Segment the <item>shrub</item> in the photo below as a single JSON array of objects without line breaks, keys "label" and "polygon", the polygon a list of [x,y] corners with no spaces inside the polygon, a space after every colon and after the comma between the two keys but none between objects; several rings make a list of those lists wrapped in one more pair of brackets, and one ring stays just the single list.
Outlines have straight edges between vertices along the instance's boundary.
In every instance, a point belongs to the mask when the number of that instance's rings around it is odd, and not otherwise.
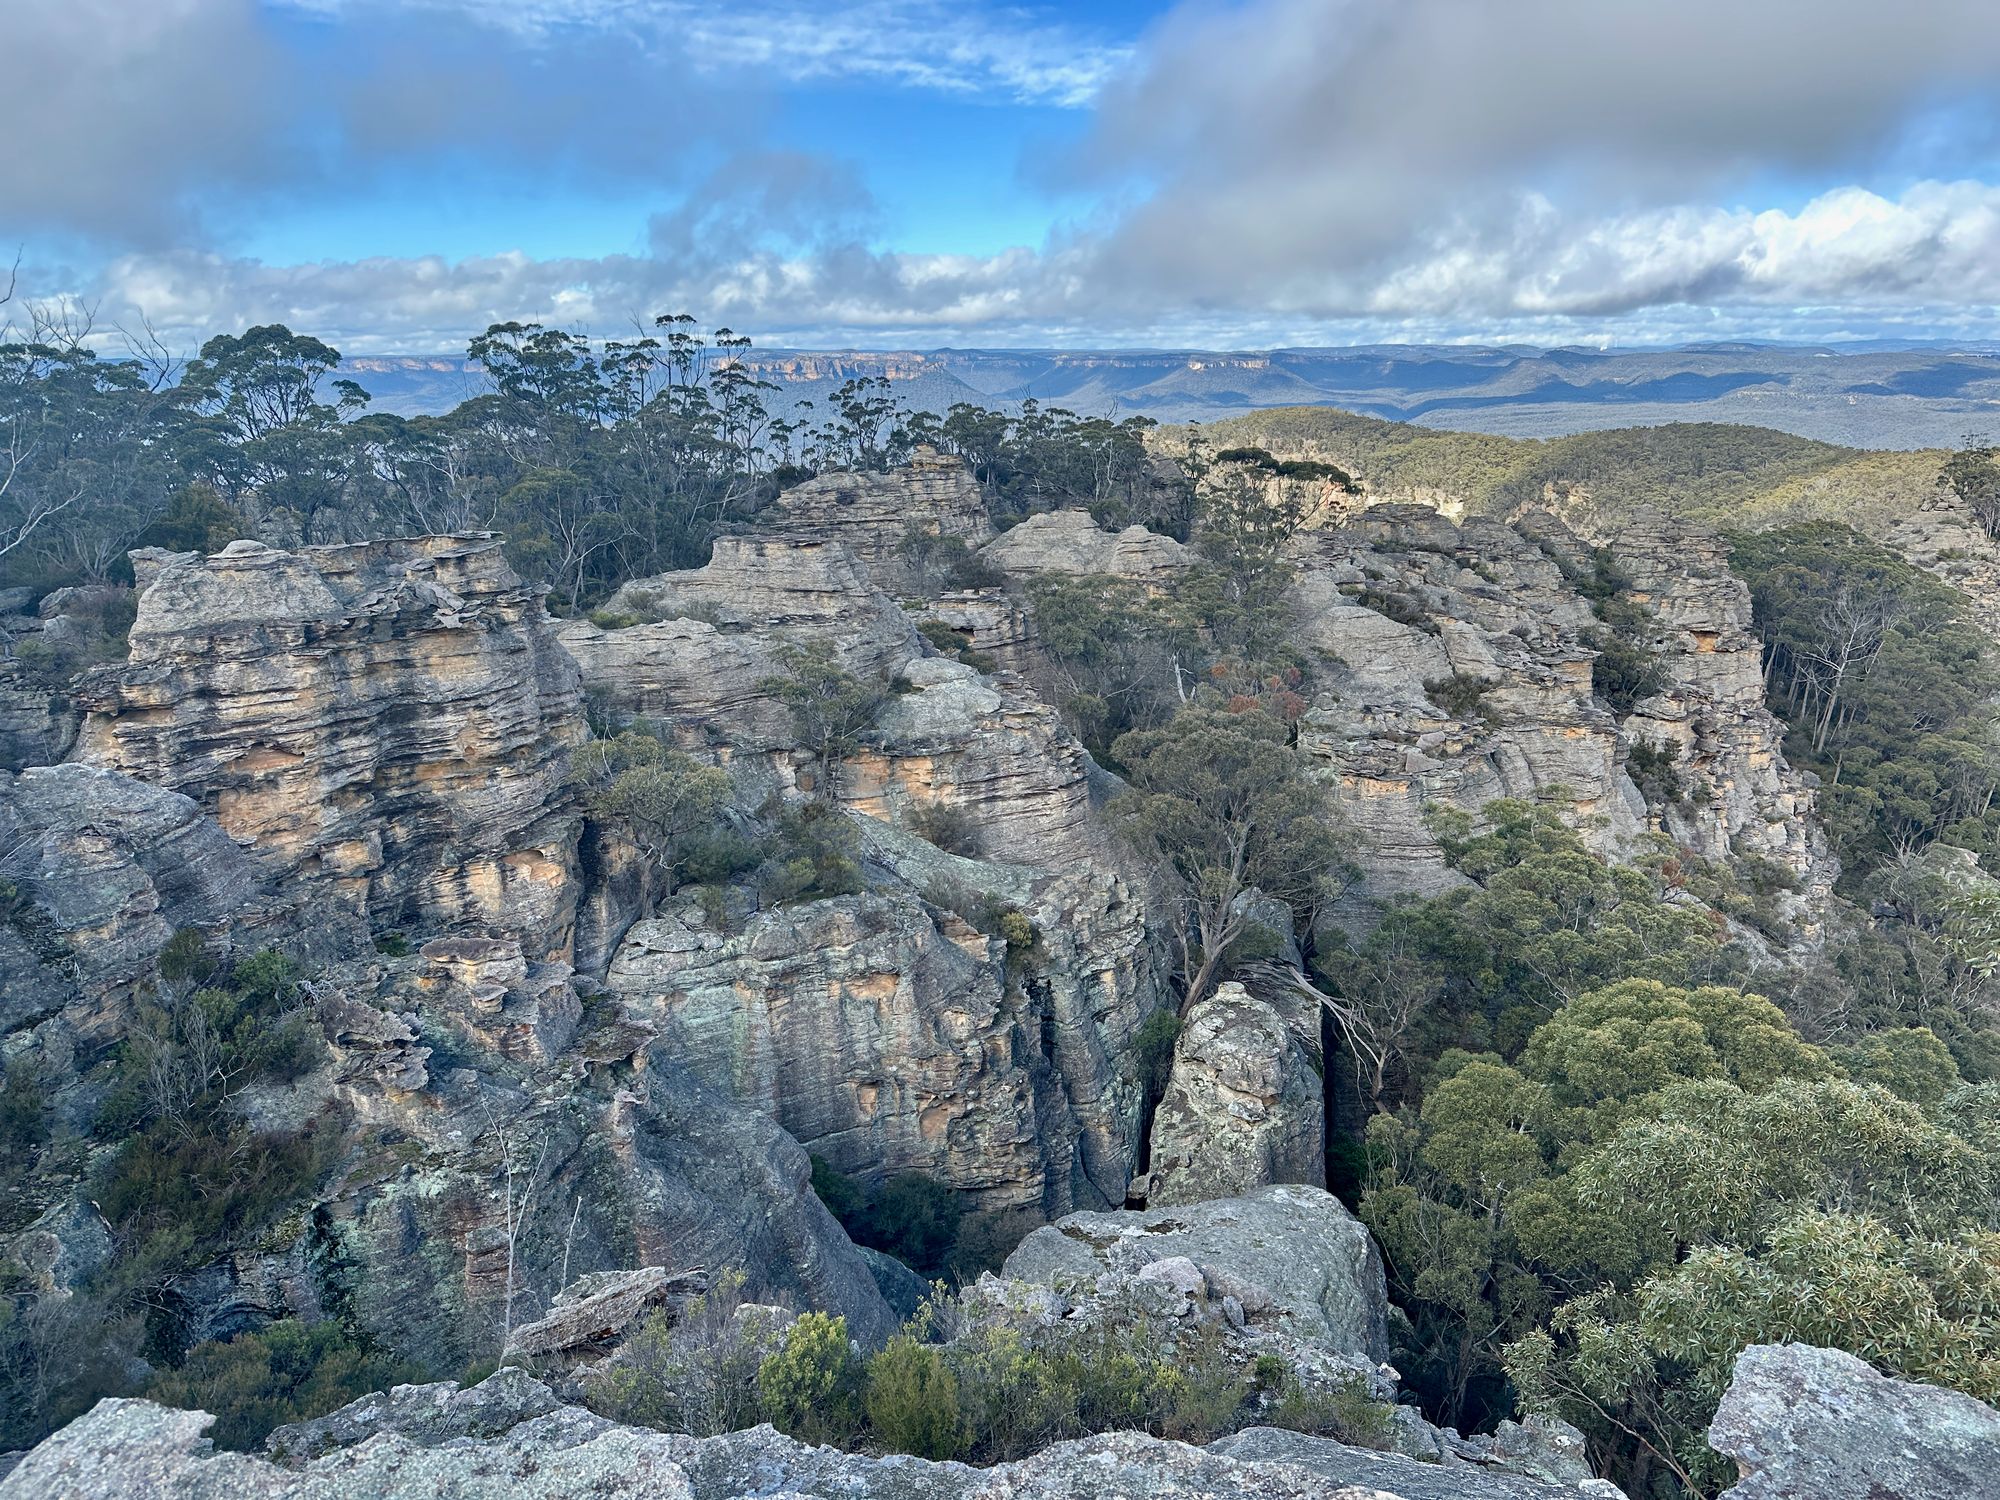
[{"label": "shrub", "polygon": [[734,1273],[682,1310],[676,1319],[663,1310],[651,1314],[585,1388],[586,1401],[592,1410],[621,1422],[702,1437],[743,1429],[760,1421],[759,1375],[763,1362],[782,1344],[783,1332],[773,1312],[741,1304],[742,1274]]},{"label": "shrub", "polygon": [[962,857],[977,858],[982,848],[982,835],[977,817],[962,805],[933,801],[913,807],[907,816],[909,830],[939,849]]},{"label": "shrub", "polygon": [[194,1346],[182,1366],[156,1375],[143,1394],[167,1406],[208,1411],[218,1418],[208,1434],[220,1448],[254,1452],[276,1426],[322,1416],[367,1393],[422,1378],[422,1372],[330,1321],[309,1325],[287,1318],[259,1331]]},{"label": "shrub", "polygon": [[770,853],[758,869],[757,882],[762,898],[773,904],[857,893],[862,888],[861,869],[856,853],[859,840],[852,825],[840,811],[817,801],[779,811]]},{"label": "shrub", "polygon": [[1371,1398],[1364,1381],[1356,1377],[1332,1391],[1309,1389],[1287,1372],[1278,1382],[1279,1398],[1261,1416],[1266,1425],[1336,1440],[1354,1446],[1383,1449],[1390,1447],[1390,1407]]},{"label": "shrub", "polygon": [[866,1413],[875,1438],[890,1450],[933,1460],[956,1459],[964,1450],[967,1439],[960,1411],[958,1382],[940,1350],[905,1333],[897,1335],[869,1362]]},{"label": "shrub", "polygon": [[1423,686],[1427,697],[1455,719],[1471,720],[1484,718],[1484,697],[1488,686],[1481,679],[1464,673],[1454,673],[1451,677],[1424,682]]},{"label": "shrub", "polygon": [[800,1316],[789,1329],[782,1348],[764,1357],[755,1378],[763,1418],[788,1435],[809,1443],[839,1443],[853,1439],[859,1424],[859,1366],[850,1342],[845,1318],[811,1311]]}]

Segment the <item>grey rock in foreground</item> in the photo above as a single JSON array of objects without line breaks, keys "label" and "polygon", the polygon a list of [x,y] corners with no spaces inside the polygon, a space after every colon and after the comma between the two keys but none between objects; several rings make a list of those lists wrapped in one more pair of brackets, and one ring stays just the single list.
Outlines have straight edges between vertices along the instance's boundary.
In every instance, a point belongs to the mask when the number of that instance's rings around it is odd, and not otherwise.
[{"label": "grey rock in foreground", "polygon": [[1849,1496],[1880,1500],[1977,1500],[2000,1496],[2000,1412],[1954,1390],[1888,1378],[1851,1354],[1804,1345],[1753,1345],[1738,1356],[1732,1380],[1708,1432],[1711,1447],[1737,1462],[1742,1477],[1722,1500],[1825,1500]]},{"label": "grey rock in foreground", "polygon": [[1387,1304],[1383,1265],[1367,1230],[1329,1193],[1307,1185],[1266,1186],[1239,1197],[1138,1212],[1076,1213],[1030,1233],[1004,1263],[1004,1277],[1053,1285],[1067,1278],[1093,1279],[1109,1271],[1128,1275],[1153,1262],[1186,1256],[1219,1288],[1237,1280],[1267,1302],[1286,1331],[1305,1342],[1378,1360],[1387,1358]]},{"label": "grey rock in foreground", "polygon": [[[400,1431],[392,1420],[366,1439],[292,1470],[246,1454],[206,1452],[207,1414],[172,1410],[143,1401],[110,1398],[38,1446],[0,1485],[0,1500],[442,1500],[538,1500],[589,1495],[604,1500],[736,1500],[748,1496],[807,1496],[838,1500],[1204,1500],[1226,1495],[1256,1500],[1320,1500],[1329,1495],[1382,1500],[1615,1500],[1619,1491],[1596,1480],[1580,1486],[1440,1468],[1292,1433],[1249,1431],[1206,1450],[1130,1432],[1056,1444],[1029,1459],[985,1470],[900,1456],[873,1457],[802,1446],[765,1427],[701,1441],[619,1426],[569,1406],[526,1415],[495,1437],[456,1434],[462,1415],[430,1387],[405,1387],[381,1399],[410,1419]],[[540,1405],[515,1393],[509,1399],[525,1413]]]}]

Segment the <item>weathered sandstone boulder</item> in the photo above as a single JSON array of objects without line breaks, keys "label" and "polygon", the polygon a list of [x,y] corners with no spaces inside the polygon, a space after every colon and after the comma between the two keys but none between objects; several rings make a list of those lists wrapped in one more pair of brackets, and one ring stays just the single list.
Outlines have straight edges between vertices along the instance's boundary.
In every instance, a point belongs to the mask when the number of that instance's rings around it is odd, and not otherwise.
[{"label": "weathered sandstone boulder", "polygon": [[566,953],[576,898],[574,855],[578,821],[563,785],[568,748],[584,734],[576,669],[549,629],[540,591],[523,585],[503,560],[496,537],[425,537],[285,552],[241,541],[212,556],[135,552],[140,594],[129,662],[85,675],[76,694],[87,710],[78,757],[193,798],[276,879],[312,895],[331,916],[356,915],[378,929],[492,927],[515,933],[536,958]]},{"label": "weathered sandstone boulder", "polygon": [[1177,1040],[1170,1079],[1153,1121],[1147,1203],[1154,1207],[1230,1197],[1273,1183],[1323,1184],[1325,1177],[1325,1117],[1318,1007],[1295,992],[1275,1003],[1229,981],[1187,1013]]},{"label": "weathered sandstone boulder", "polygon": [[1236,1197],[1148,1210],[1073,1214],[1030,1233],[1003,1264],[1003,1277],[1060,1287],[1067,1280],[1090,1281],[1107,1272],[1131,1275],[1154,1263],[1182,1258],[1223,1295],[1235,1295],[1246,1308],[1259,1301],[1272,1309],[1275,1323],[1303,1343],[1378,1360],[1387,1358],[1387,1301],[1383,1265],[1369,1233],[1330,1193],[1304,1185],[1274,1185]]},{"label": "weathered sandstone boulder", "polygon": [[1103,574],[1129,579],[1155,589],[1169,587],[1173,576],[1195,559],[1185,545],[1136,525],[1115,533],[1102,530],[1086,510],[1062,510],[1031,515],[982,549],[982,556],[1012,577],[1029,577],[1039,573],[1075,575]]},{"label": "weathered sandstone boulder", "polygon": [[1723,1494],[1730,1500],[1829,1500],[1835,1496],[1892,1497],[1896,1500],[1961,1500],[2000,1493],[2000,1412],[1956,1391],[1888,1378],[1851,1354],[1805,1345],[1754,1345],[1743,1352],[1707,1435],[1712,1448],[1737,1462],[1741,1478]]},{"label": "weathered sandstone boulder", "polygon": [[263,869],[189,798],[100,767],[74,764],[30,768],[16,777],[0,771],[0,880],[6,883],[7,920],[0,922],[0,1034],[61,1014],[70,1040],[104,1042],[119,1034],[122,1000],[154,974],[158,952],[178,928],[203,928],[223,946],[233,930],[244,949],[291,926],[290,911],[277,899]]}]

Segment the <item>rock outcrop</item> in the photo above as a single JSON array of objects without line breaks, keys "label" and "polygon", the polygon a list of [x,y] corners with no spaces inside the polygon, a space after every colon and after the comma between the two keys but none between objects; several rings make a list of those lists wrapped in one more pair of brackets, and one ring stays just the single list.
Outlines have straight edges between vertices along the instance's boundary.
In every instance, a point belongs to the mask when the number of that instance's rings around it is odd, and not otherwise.
[{"label": "rock outcrop", "polygon": [[1102,530],[1086,510],[1062,510],[1031,515],[984,547],[980,555],[1012,577],[1024,578],[1043,573],[1067,575],[1108,575],[1128,579],[1158,590],[1169,586],[1175,574],[1195,560],[1192,552],[1180,543],[1136,525],[1115,533]]},{"label": "rock outcrop", "polygon": [[[1252,1429],[1205,1449],[1128,1432],[1056,1444],[1033,1457],[985,1470],[900,1456],[873,1457],[802,1445],[764,1427],[699,1440],[618,1425],[519,1388],[469,1408],[427,1388],[403,1388],[381,1403],[374,1435],[291,1468],[245,1454],[208,1452],[201,1434],[212,1418],[139,1401],[109,1399],[33,1450],[0,1485],[0,1500],[412,1500],[449,1495],[464,1500],[738,1500],[755,1495],[840,1500],[1215,1500],[1325,1500],[1330,1494],[1379,1500],[1615,1500],[1621,1492],[1599,1480],[1570,1484],[1426,1463],[1298,1434]],[[513,1409],[520,1415],[497,1434],[487,1431]]]},{"label": "rock outcrop", "polygon": [[1187,1013],[1178,1037],[1169,1082],[1153,1119],[1146,1202],[1156,1207],[1234,1196],[1268,1184],[1322,1184],[1325,1180],[1325,1117],[1319,1008],[1301,996],[1275,1003],[1229,981]]},{"label": "rock outcrop", "polygon": [[761,532],[794,540],[838,543],[866,567],[882,586],[902,593],[911,571],[904,544],[913,537],[941,537],[976,546],[992,537],[993,530],[978,482],[963,460],[920,446],[903,467],[886,473],[840,472],[821,475],[780,494],[756,522]]},{"label": "rock outcrop", "polygon": [[158,951],[179,928],[203,929],[224,946],[231,938],[249,946],[294,924],[252,855],[240,848],[189,798],[102,768],[71,764],[30,768],[16,777],[0,771],[0,882],[5,882],[5,915],[0,920],[0,1035],[61,1015],[61,1045],[102,1044],[123,1033],[124,999],[155,974]]},{"label": "rock outcrop", "polygon": [[1301,727],[1300,750],[1322,768],[1361,841],[1358,857],[1372,895],[1434,895],[1457,881],[1423,815],[1437,803],[1473,812],[1499,797],[1536,798],[1562,789],[1567,806],[1597,846],[1614,853],[1643,830],[1645,807],[1623,772],[1624,753],[1614,715],[1592,696],[1591,611],[1550,558],[1516,530],[1493,522],[1468,522],[1462,529],[1422,506],[1377,506],[1351,526],[1305,537],[1295,593],[1300,644],[1316,655],[1313,703]]},{"label": "rock outcrop", "polygon": [[[1714,533],[1641,506],[1603,528],[1600,538],[1631,582],[1631,597],[1657,624],[1650,644],[1658,654],[1660,685],[1620,721],[1626,737],[1672,753],[1672,773],[1683,794],[1653,809],[1655,819],[1677,842],[1710,859],[1753,858],[1771,863],[1823,897],[1835,873],[1810,821],[1812,794],[1782,755],[1783,726],[1765,705],[1761,642],[1752,629],[1750,590],[1729,571],[1727,548]],[[1524,528],[1547,530],[1547,517],[1524,518]]]},{"label": "rock outcrop", "polygon": [[1270,1310],[1273,1323],[1303,1343],[1375,1360],[1388,1357],[1387,1300],[1383,1265],[1369,1232],[1330,1194],[1316,1187],[1277,1184],[1237,1197],[1149,1210],[1073,1214],[1030,1233],[1004,1262],[1004,1277],[1059,1288],[1071,1282],[1089,1283],[1107,1272],[1130,1276],[1158,1262],[1181,1261],[1222,1296],[1234,1296],[1247,1309],[1254,1303]]},{"label": "rock outcrop", "polygon": [[[1130,1064],[1129,1039],[1164,996],[1164,984],[1139,891],[1092,869],[1063,873],[956,858],[893,828],[864,822],[864,848],[880,876],[871,891],[758,912],[730,932],[718,931],[696,903],[682,899],[631,930],[606,979],[633,1012],[654,1019],[673,1040],[677,1055],[704,1079],[765,1112],[841,1170],[873,1180],[901,1170],[921,1170],[966,1192],[983,1209],[1031,1207],[1050,1213],[1123,1202],[1138,1142],[1140,1092]],[[1012,911],[1025,922],[1035,953],[1016,953],[990,917]]]},{"label": "rock outcrop", "polygon": [[1724,1493],[1726,1500],[1829,1500],[1840,1495],[1898,1500],[1963,1500],[2000,1493],[2000,1412],[1956,1391],[1892,1379],[1847,1353],[1804,1345],[1753,1345],[1738,1356],[1733,1377],[1708,1431],[1710,1446],[1738,1464],[1740,1480]]},{"label": "rock outcrop", "polygon": [[[1427,806],[1446,805],[1473,812],[1495,798],[1557,799],[1592,847],[1615,858],[1655,827],[1707,857],[1754,857],[1775,863],[1804,888],[1822,890],[1831,881],[1823,850],[1808,833],[1811,794],[1782,758],[1781,727],[1763,706],[1758,646],[1750,631],[1748,590],[1727,572],[1725,553],[1714,537],[1661,520],[1635,519],[1611,539],[1611,551],[1630,575],[1629,602],[1644,614],[1660,687],[1621,719],[1593,689],[1593,666],[1605,628],[1574,581],[1596,567],[1591,548],[1548,515],[1534,512],[1513,525],[1479,519],[1457,525],[1427,507],[1375,506],[1349,525],[1301,538],[1294,598],[1301,643],[1318,656],[1300,748],[1321,765],[1362,841],[1358,857],[1372,897],[1436,894],[1456,882],[1423,816]],[[1650,809],[1627,770],[1632,744],[1668,749],[1690,794],[1672,805]]]},{"label": "rock outcrop", "polygon": [[496,537],[399,539],[288,552],[241,541],[210,557],[142,550],[133,555],[140,591],[129,662],[85,675],[76,693],[87,712],[77,756],[193,799],[268,872],[335,915],[354,915],[378,930],[505,929],[538,958],[567,953],[576,898],[574,855],[578,821],[563,786],[568,747],[584,734],[576,670],[549,630],[540,591],[523,585],[502,558]]},{"label": "rock outcrop", "polygon": [[[293,1242],[232,1264],[229,1289],[216,1292],[242,1326],[289,1313],[312,1316],[321,1287],[336,1286],[355,1320],[386,1346],[444,1369],[501,1347],[508,1264],[514,1265],[514,1330],[550,1316],[563,1266],[574,1276],[637,1266],[744,1273],[746,1295],[843,1313],[860,1339],[879,1342],[896,1324],[870,1266],[810,1190],[807,1154],[772,1121],[702,1083],[657,1026],[607,1000],[580,998],[566,970],[525,961],[513,939],[434,941],[410,958],[345,964],[316,982],[333,1062],[290,1101],[295,1115],[334,1101],[357,1126],[353,1150]],[[314,1267],[308,1276],[273,1275],[273,1266]],[[509,1245],[509,1197],[516,1227]]]}]

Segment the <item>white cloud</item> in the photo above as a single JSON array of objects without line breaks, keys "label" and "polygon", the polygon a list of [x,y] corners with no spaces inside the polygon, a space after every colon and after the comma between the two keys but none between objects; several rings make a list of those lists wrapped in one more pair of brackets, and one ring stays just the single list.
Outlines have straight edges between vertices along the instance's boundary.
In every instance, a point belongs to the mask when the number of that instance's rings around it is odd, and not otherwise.
[{"label": "white cloud", "polygon": [[[1561,342],[1709,337],[1724,333],[1809,337],[1872,329],[1917,311],[1942,331],[2000,333],[2000,185],[1922,182],[1895,199],[1841,188],[1789,212],[1675,208],[1578,221],[1535,203],[1500,231],[1440,237],[1379,274],[1321,277],[1289,296],[1207,306],[1104,296],[1104,244],[1088,240],[981,256],[882,253],[845,238],[782,247],[685,232],[684,221],[655,232],[676,254],[540,260],[516,254],[451,261],[431,256],[277,267],[211,253],[127,254],[75,292],[101,303],[107,321],[131,321],[141,310],[172,340],[186,347],[213,330],[276,320],[323,335],[351,353],[451,351],[492,320],[542,317],[613,337],[658,311],[684,311],[755,334],[761,344],[912,346],[975,343],[1240,345],[1482,337]],[[727,225],[736,209],[726,201],[699,224]]]},{"label": "white cloud", "polygon": [[849,79],[890,82],[946,92],[1073,107],[1087,103],[1130,56],[1130,49],[1089,29],[1035,16],[1017,7],[997,9],[969,0],[862,0],[836,5],[819,0],[460,0],[279,0],[302,12],[363,22],[385,14],[430,13],[468,19],[550,48],[571,46],[580,35],[609,34],[630,38],[688,73],[751,73],[791,82]]}]

